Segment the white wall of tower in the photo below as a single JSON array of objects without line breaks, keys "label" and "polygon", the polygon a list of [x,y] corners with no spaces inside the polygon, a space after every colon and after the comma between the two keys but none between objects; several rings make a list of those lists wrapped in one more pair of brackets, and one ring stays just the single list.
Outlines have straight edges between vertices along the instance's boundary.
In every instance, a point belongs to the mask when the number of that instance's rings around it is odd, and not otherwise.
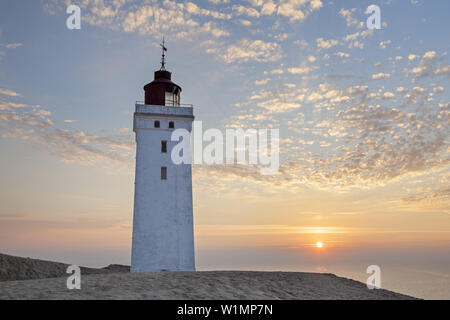
[{"label": "white wall of tower", "polygon": [[[195,271],[193,223],[192,185],[192,176],[191,165],[174,165],[171,159],[171,150],[178,142],[171,142],[171,134],[176,129],[183,128],[192,131],[193,112],[191,108],[136,105],[136,112],[134,122],[134,128],[137,143],[136,158],[135,199],[133,227],[132,262],[132,272],[183,271]],[[161,180],[161,167],[167,167],[167,180]],[[167,141],[167,154],[161,151],[161,141]],[[155,121],[160,121],[160,129],[154,126]],[[174,122],[175,129],[169,128],[169,122]]]}]

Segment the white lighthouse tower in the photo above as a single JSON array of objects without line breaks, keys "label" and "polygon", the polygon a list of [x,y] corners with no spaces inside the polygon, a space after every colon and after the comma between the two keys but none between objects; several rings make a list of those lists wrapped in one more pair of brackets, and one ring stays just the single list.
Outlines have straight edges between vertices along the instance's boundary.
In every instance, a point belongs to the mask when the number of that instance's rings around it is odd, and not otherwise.
[{"label": "white lighthouse tower", "polygon": [[154,73],[154,81],[145,86],[145,103],[136,103],[136,108],[134,116],[134,129],[137,146],[136,154],[135,195],[133,228],[131,272],[187,271],[195,271],[193,224],[192,181],[191,164],[186,164],[175,165],[171,159],[171,150],[178,142],[171,142],[171,135],[174,130],[181,128],[191,131],[194,118],[192,107],[184,107],[180,106],[181,87],[171,81],[171,73],[165,69],[165,53],[166,49],[163,42],[163,56],[160,70]]}]

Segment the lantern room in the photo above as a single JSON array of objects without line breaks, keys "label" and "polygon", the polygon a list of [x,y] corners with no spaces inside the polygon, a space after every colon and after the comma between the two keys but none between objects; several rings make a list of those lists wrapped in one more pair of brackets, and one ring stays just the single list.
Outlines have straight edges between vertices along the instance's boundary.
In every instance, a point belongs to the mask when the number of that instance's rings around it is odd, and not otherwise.
[{"label": "lantern room", "polygon": [[180,95],[182,90],[180,86],[171,81],[171,72],[164,70],[159,70],[154,73],[154,81],[148,84],[144,87],[145,95],[145,105],[158,105],[174,107],[180,106]]}]

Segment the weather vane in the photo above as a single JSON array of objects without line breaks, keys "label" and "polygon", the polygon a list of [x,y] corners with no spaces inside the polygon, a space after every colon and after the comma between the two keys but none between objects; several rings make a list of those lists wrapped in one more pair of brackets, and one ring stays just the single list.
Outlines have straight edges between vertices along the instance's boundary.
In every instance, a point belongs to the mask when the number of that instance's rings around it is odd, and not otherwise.
[{"label": "weather vane", "polygon": [[166,64],[165,57],[165,52],[167,51],[167,47],[165,45],[165,40],[163,36],[163,41],[160,45],[162,48],[162,52],[161,69],[159,69],[164,71],[166,70],[165,65]]}]

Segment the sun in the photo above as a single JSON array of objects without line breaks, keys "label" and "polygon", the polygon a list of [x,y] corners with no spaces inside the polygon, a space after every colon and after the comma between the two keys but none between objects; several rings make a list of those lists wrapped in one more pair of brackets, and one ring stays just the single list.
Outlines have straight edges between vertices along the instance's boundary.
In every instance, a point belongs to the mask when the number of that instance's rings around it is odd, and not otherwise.
[{"label": "sun", "polygon": [[321,242],[317,242],[316,245],[317,248],[322,248],[323,247],[323,243]]}]

